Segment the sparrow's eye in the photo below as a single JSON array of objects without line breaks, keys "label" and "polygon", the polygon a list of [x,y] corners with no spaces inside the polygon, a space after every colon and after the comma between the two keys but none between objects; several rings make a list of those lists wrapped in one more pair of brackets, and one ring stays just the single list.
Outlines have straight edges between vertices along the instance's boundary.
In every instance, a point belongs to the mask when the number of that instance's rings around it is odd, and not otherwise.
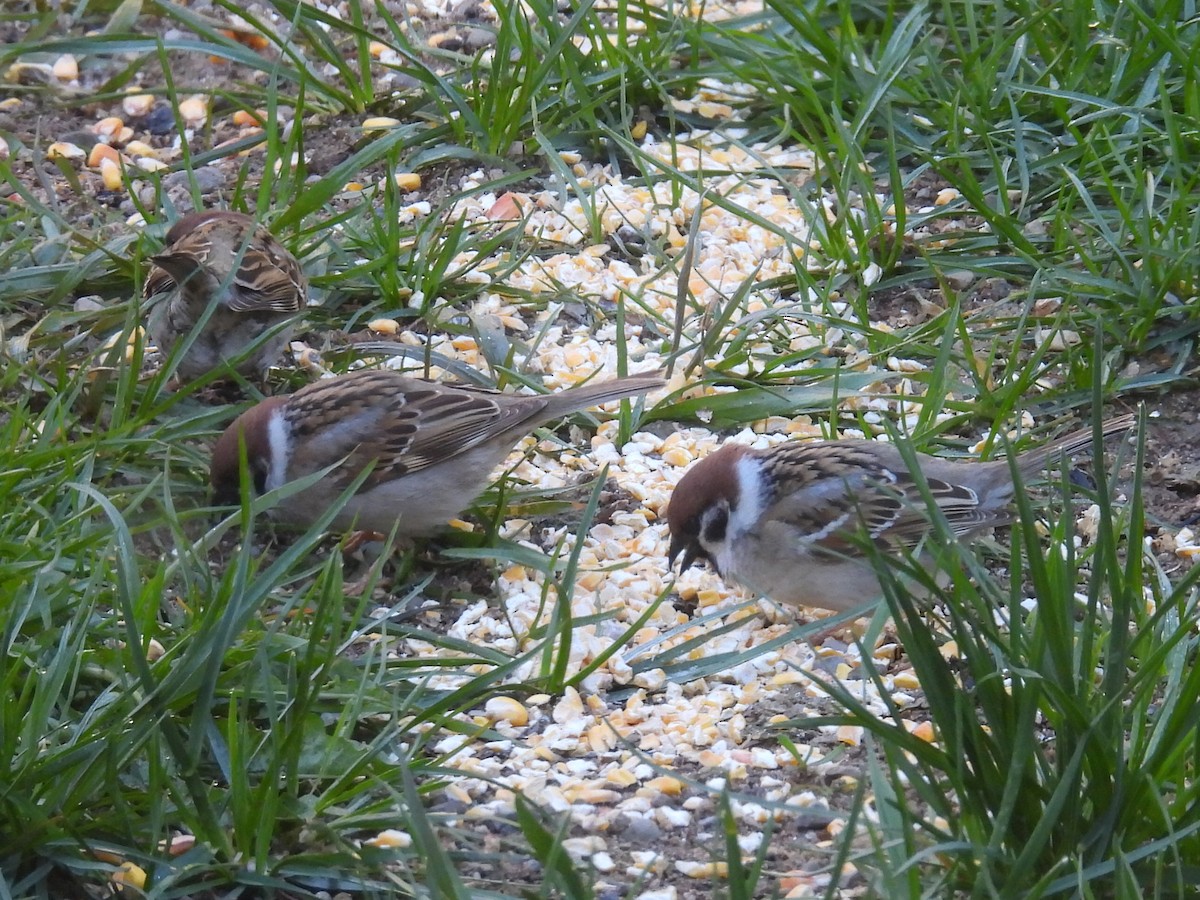
[{"label": "sparrow's eye", "polygon": [[712,509],[704,516],[702,539],[708,545],[717,544],[723,542],[726,536],[729,516],[728,509],[722,505]]}]

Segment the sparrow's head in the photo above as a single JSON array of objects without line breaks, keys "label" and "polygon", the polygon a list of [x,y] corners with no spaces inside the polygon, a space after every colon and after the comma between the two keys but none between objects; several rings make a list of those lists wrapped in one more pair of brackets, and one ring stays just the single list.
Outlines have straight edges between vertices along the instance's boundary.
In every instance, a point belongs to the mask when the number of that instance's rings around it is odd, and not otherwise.
[{"label": "sparrow's head", "polygon": [[740,489],[737,462],[751,450],[743,445],[727,444],[692,466],[675,487],[666,511],[671,540],[668,561],[673,568],[676,558],[682,554],[681,572],[699,560],[705,560],[716,567],[716,549],[726,541],[731,512],[739,497]]},{"label": "sparrow's head", "polygon": [[239,230],[253,230],[256,221],[252,216],[228,210],[211,209],[192,212],[183,216],[174,223],[165,236],[164,245],[168,247],[189,238],[208,223],[221,223],[222,227]]},{"label": "sparrow's head", "polygon": [[208,210],[189,213],[175,222],[165,236],[163,250],[149,259],[153,265],[147,277],[144,288],[144,296],[149,297],[184,284],[194,277],[207,257],[211,243],[205,235],[215,226],[236,228],[240,231],[253,227],[254,219],[242,214],[221,210]]},{"label": "sparrow's head", "polygon": [[242,414],[219,437],[213,449],[210,473],[213,505],[237,505],[240,501],[241,465],[241,445],[245,446],[245,457],[254,494],[265,494],[272,465],[282,464],[282,460],[274,460],[278,449],[273,445],[283,437],[272,433],[284,423],[273,413],[289,399],[285,396],[276,396],[264,400]]}]

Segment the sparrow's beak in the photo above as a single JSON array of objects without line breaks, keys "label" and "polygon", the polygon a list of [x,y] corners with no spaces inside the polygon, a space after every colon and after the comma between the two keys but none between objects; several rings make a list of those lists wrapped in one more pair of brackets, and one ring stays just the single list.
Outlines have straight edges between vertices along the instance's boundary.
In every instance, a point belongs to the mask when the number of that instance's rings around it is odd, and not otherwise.
[{"label": "sparrow's beak", "polygon": [[695,563],[699,557],[695,542],[690,541],[682,535],[673,535],[668,554],[669,567],[674,568],[676,559],[682,554],[683,555],[680,572],[685,571]]}]

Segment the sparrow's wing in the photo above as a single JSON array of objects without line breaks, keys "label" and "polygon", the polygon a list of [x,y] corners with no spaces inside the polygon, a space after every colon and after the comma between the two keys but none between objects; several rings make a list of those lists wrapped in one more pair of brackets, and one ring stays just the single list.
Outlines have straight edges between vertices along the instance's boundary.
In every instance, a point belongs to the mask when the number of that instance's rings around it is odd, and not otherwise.
[{"label": "sparrow's wing", "polygon": [[233,279],[234,289],[228,292],[227,307],[236,312],[262,312],[293,313],[299,311],[306,301],[307,282],[297,261],[269,232],[259,226],[246,246]]},{"label": "sparrow's wing", "polygon": [[152,259],[153,265],[144,286],[145,297],[173,289],[181,282],[199,278],[204,292],[220,296],[228,309],[237,312],[260,312],[293,313],[299,311],[306,301],[307,282],[297,261],[268,231],[247,217],[205,217],[189,222],[186,217],[168,233],[169,245]]},{"label": "sparrow's wing", "polygon": [[[762,520],[788,535],[785,539],[813,549],[853,556],[863,553],[855,537],[867,536],[881,546],[916,546],[930,530],[925,499],[895,448],[863,442],[842,442],[817,445],[800,444],[776,451],[782,481],[796,485],[763,512]],[[954,534],[961,535],[998,522],[995,511],[982,510],[977,492],[964,485],[935,478],[926,478],[929,494],[942,512]]]},{"label": "sparrow's wing", "polygon": [[405,476],[449,459],[536,418],[545,404],[538,398],[504,398],[504,403],[485,393],[462,390],[405,377],[389,370],[365,370],[337,378],[320,381],[297,392],[288,402],[287,415],[293,430],[293,477],[329,466],[342,458],[348,461],[335,477],[343,484],[349,484],[369,463],[374,465],[362,489]]},{"label": "sparrow's wing", "polygon": [[150,298],[157,294],[175,289],[175,281],[165,269],[158,265],[153,265],[148,273],[143,286],[143,297]]},{"label": "sparrow's wing", "polygon": [[462,389],[405,378],[415,387],[404,392],[403,407],[397,409],[397,416],[388,420],[412,429],[411,439],[400,461],[407,471],[415,471],[446,460],[492,440],[508,432],[530,430],[542,420],[546,402],[542,398],[504,395],[472,389]]}]

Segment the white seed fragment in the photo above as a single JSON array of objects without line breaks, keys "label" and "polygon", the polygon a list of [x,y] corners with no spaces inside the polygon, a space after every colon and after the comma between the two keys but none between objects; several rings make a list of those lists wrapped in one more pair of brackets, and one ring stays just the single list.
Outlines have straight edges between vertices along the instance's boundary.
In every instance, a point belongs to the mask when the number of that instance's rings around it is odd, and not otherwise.
[{"label": "white seed fragment", "polygon": [[563,698],[555,706],[552,712],[552,718],[556,723],[561,724],[575,721],[584,715],[584,707],[582,699],[575,688],[569,686],[565,688]]}]

